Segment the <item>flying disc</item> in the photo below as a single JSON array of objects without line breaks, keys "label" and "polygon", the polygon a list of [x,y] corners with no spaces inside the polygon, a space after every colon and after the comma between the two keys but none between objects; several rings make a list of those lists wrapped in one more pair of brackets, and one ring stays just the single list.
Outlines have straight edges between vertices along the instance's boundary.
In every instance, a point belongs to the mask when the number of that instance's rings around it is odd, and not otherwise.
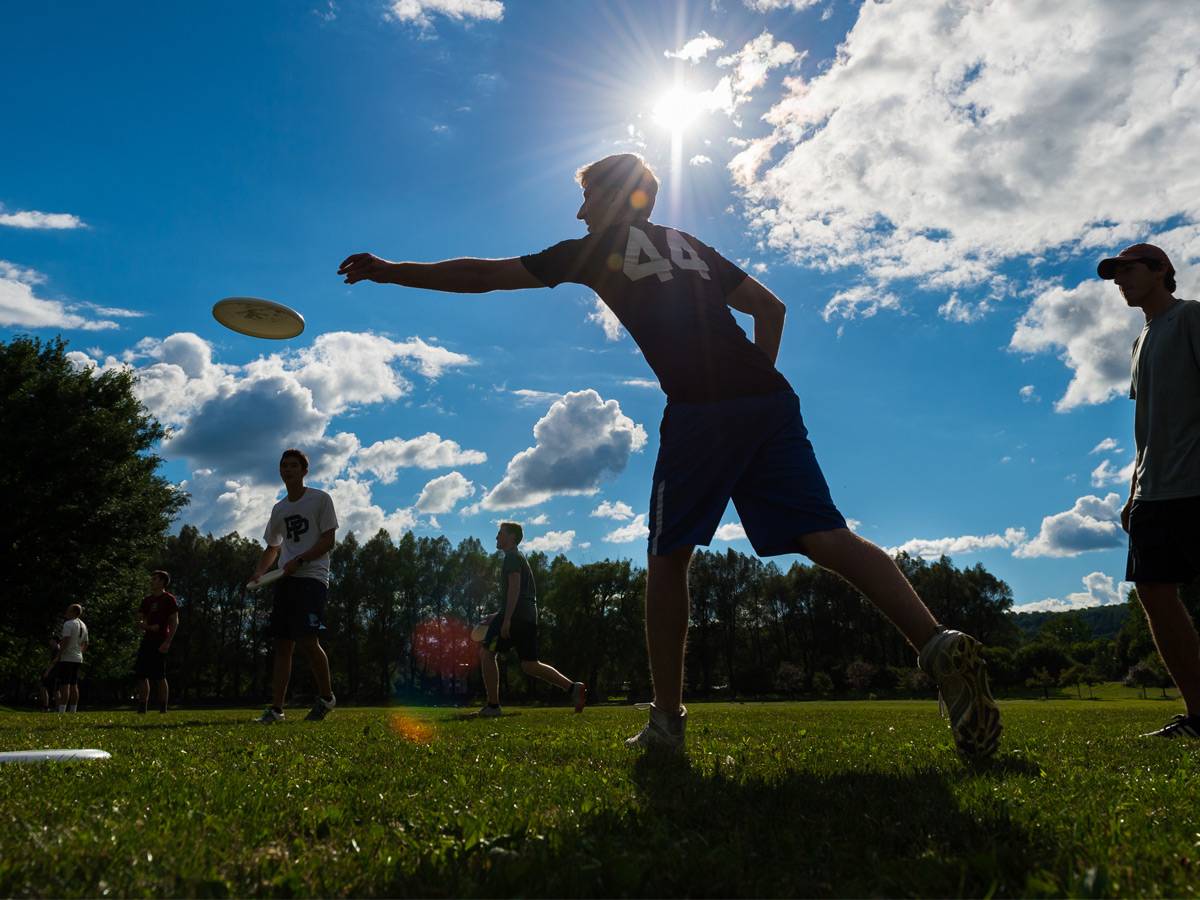
[{"label": "flying disc", "polygon": [[257,338],[283,340],[296,337],[304,330],[305,324],[303,317],[296,311],[282,304],[263,299],[250,297],[230,297],[218,301],[213,308],[214,318],[224,326],[238,333]]},{"label": "flying disc", "polygon": [[284,570],[280,567],[267,572],[257,579],[247,583],[247,588],[251,590],[256,590],[268,585],[284,576]]},{"label": "flying disc", "polygon": [[100,759],[109,759],[111,755],[105,751],[97,749],[44,749],[22,751],[0,752],[0,763],[37,762]]}]

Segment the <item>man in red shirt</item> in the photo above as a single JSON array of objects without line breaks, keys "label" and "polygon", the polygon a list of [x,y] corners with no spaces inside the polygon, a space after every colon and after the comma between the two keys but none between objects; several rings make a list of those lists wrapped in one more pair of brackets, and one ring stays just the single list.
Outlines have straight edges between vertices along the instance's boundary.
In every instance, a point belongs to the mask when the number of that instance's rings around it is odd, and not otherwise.
[{"label": "man in red shirt", "polygon": [[151,575],[151,593],[142,600],[140,611],[143,636],[138,652],[134,672],[135,679],[140,679],[138,686],[139,702],[138,713],[143,714],[147,712],[151,679],[157,681],[158,687],[159,713],[167,713],[169,687],[165,671],[166,656],[177,632],[179,620],[177,599],[166,590],[170,582],[169,573],[157,569]]}]

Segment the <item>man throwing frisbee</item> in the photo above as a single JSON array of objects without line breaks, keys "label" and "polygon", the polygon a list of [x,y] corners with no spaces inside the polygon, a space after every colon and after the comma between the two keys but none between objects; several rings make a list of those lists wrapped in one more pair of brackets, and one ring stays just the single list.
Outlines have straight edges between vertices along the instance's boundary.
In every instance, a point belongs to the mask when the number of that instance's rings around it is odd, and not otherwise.
[{"label": "man throwing frisbee", "polygon": [[538,660],[538,643],[536,589],[532,572],[527,560],[518,548],[523,536],[523,528],[519,523],[505,522],[500,524],[496,537],[496,548],[505,554],[499,578],[498,595],[502,610],[493,616],[480,647],[481,668],[487,695],[487,704],[478,712],[481,717],[500,717],[498,655],[510,649],[516,649],[524,673],[558,687],[569,695],[576,713],[582,712],[586,702],[587,692],[584,683],[571,681],[555,668]]},{"label": "man throwing frisbee", "polygon": [[[536,254],[510,259],[455,259],[431,264],[392,262],[361,252],[345,259],[338,271],[350,285],[363,280],[462,293],[553,287],[565,282],[587,285],[608,305],[640,348],[667,395],[659,451],[650,492],[646,628],[654,696],[647,725],[626,743],[636,747],[683,749],[686,711],[681,702],[689,603],[687,573],[694,546],[709,544],[731,498],[754,549],[760,557],[799,552],[850,581],[895,624],[918,653],[919,666],[935,678],[949,711],[955,743],[965,756],[988,755],[997,749],[1001,729],[999,712],[990,694],[978,641],[939,625],[886,552],[851,532],[832,500],[801,417],[798,398],[775,365],[784,326],[785,305],[762,284],[689,233],[649,222],[658,188],[656,176],[639,156],[621,153],[584,166],[575,174],[584,196],[576,217],[587,225],[587,236],[566,240]],[[754,319],[753,343],[738,325],[729,306]]]},{"label": "man throwing frisbee", "polygon": [[270,632],[274,639],[273,686],[272,701],[258,721],[266,725],[284,720],[284,703],[291,674],[294,649],[299,645],[311,668],[318,693],[305,720],[320,721],[336,706],[328,659],[319,642],[319,634],[327,629],[323,620],[328,588],[330,556],[338,524],[332,499],[326,492],[303,485],[310,465],[307,456],[298,449],[286,449],[281,456],[278,470],[288,494],[274,506],[263,538],[267,544],[250,581],[256,580],[269,570],[277,558],[285,575],[275,583]]}]

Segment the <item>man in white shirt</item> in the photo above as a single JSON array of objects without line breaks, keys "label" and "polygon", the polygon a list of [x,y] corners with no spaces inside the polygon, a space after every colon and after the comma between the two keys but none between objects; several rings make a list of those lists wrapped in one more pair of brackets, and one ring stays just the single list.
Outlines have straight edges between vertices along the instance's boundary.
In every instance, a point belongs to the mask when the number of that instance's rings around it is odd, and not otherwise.
[{"label": "man in white shirt", "polygon": [[309,661],[317,687],[318,694],[306,720],[320,721],[336,706],[328,659],[319,642],[319,634],[326,629],[323,618],[327,595],[330,553],[338,524],[332,499],[327,493],[303,484],[310,465],[305,454],[296,448],[283,451],[279,465],[280,476],[287,490],[287,496],[275,504],[263,538],[267,545],[256,567],[252,580],[266,573],[278,557],[285,576],[276,583],[270,629],[275,641],[272,702],[257,721],[270,725],[284,718],[283,706],[291,673],[294,647],[298,644]]},{"label": "man in white shirt", "polygon": [[57,678],[59,686],[58,711],[62,713],[67,711],[76,712],[79,700],[78,676],[83,660],[83,654],[88,645],[88,630],[86,625],[81,619],[82,609],[79,604],[72,604],[67,608],[61,635],[57,667]]}]

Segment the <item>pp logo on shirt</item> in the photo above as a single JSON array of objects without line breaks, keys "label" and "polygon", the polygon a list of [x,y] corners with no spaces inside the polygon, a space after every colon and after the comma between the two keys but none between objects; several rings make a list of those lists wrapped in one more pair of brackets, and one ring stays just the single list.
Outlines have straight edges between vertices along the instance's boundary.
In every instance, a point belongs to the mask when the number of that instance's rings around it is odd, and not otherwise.
[{"label": "pp logo on shirt", "polygon": [[305,517],[298,515],[292,515],[285,518],[285,522],[287,538],[297,542],[301,540],[301,536],[309,530],[309,522]]}]

